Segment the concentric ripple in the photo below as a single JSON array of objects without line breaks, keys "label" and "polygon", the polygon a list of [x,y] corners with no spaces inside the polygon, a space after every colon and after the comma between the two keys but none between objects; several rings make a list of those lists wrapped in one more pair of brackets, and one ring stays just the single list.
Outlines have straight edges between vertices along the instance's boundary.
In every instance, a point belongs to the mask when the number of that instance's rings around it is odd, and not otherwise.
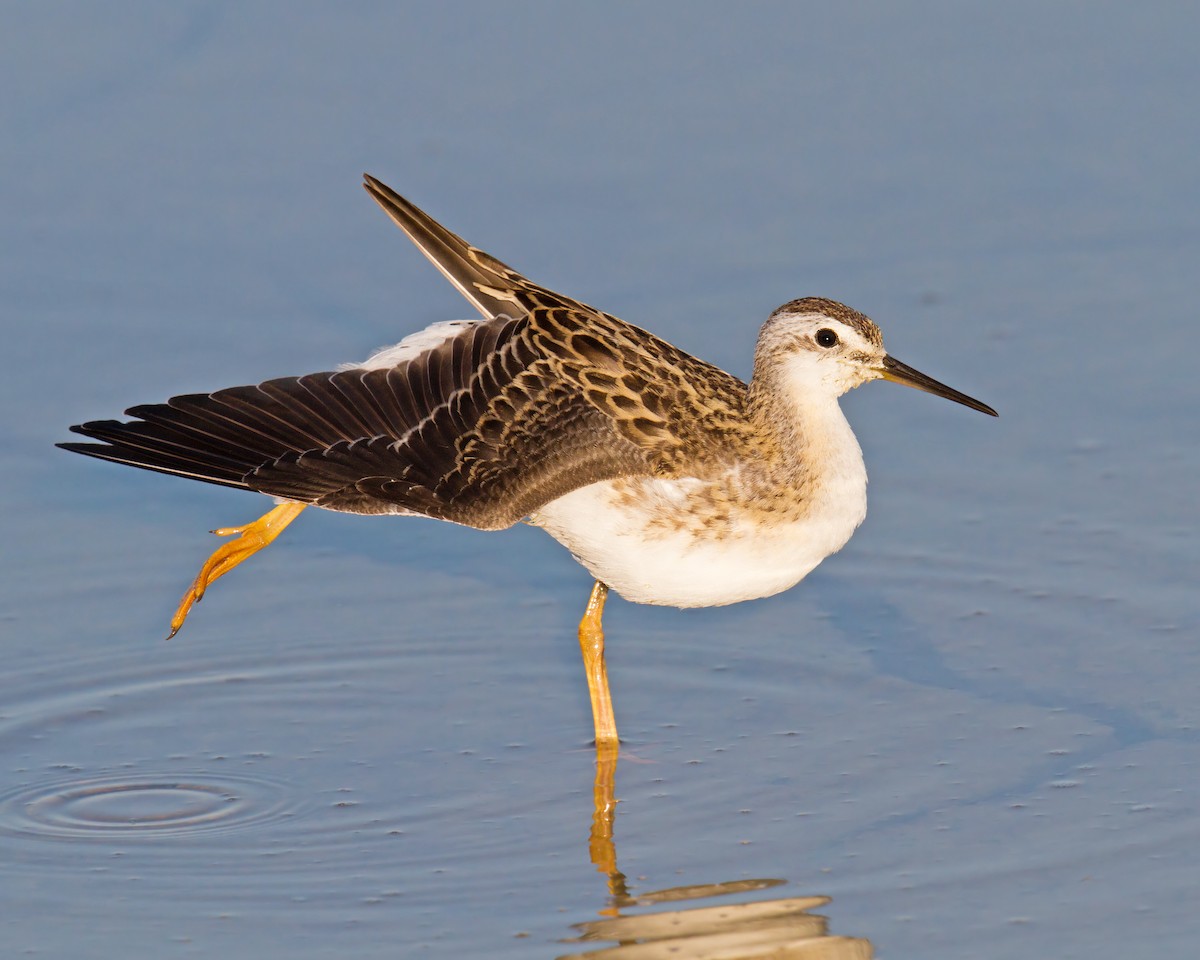
[{"label": "concentric ripple", "polygon": [[0,798],[0,833],[48,839],[94,840],[130,839],[181,835],[204,831],[230,831],[288,815],[283,787],[266,780],[225,777],[216,780],[206,773],[204,780],[183,780],[175,776],[128,779],[109,777],[36,786]]}]

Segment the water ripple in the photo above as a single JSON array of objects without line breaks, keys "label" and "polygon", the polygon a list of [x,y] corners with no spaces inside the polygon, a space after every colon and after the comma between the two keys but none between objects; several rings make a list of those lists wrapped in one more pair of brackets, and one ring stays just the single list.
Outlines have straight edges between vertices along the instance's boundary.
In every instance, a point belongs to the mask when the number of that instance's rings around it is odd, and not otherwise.
[{"label": "water ripple", "polygon": [[143,837],[179,836],[202,832],[234,830],[291,815],[281,784],[244,777],[214,777],[206,772],[202,779],[182,780],[177,776],[127,778],[105,777],[35,785],[0,797],[0,833],[44,839],[122,841]]}]

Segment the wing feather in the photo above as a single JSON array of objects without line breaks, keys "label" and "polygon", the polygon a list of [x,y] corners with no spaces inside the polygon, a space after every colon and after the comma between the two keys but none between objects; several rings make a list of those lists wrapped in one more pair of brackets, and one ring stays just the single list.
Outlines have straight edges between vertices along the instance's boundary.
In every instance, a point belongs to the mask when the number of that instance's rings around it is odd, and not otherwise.
[{"label": "wing feather", "polygon": [[512,289],[514,282],[523,282],[519,274],[483,252],[473,247],[381,182],[364,173],[364,187],[371,196],[456,289],[478,309],[484,317],[513,316],[524,311],[515,308],[516,301],[510,297],[498,296],[497,292]]},{"label": "wing feather", "polygon": [[68,449],[100,458],[350,512],[422,514],[485,528],[507,527],[552,499],[590,482],[620,476],[714,473],[728,467],[710,435],[744,432],[745,384],[621,320],[538,286],[461,239],[370,176],[365,188],[442,272],[484,315],[484,320],[437,325],[356,367],[171,398],[167,403],[130,407],[132,422],[94,421],[70,429],[100,442],[63,444]]}]

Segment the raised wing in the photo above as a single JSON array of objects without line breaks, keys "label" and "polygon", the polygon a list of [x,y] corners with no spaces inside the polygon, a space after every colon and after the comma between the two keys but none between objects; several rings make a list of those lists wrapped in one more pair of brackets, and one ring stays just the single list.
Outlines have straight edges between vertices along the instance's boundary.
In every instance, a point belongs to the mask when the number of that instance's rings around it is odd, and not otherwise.
[{"label": "raised wing", "polygon": [[485,252],[472,246],[384,184],[368,174],[364,174],[364,187],[369,194],[456,289],[487,318],[502,316],[517,317],[529,311],[531,300],[559,302],[565,299],[535,284]]},{"label": "raised wing", "polygon": [[174,398],[166,403],[130,408],[133,422],[99,421],[72,427],[73,431],[102,442],[60,445],[90,456],[348,512],[420,514],[489,529],[508,526],[553,499],[585,484],[619,476],[677,476],[686,462],[690,474],[724,469],[723,449],[713,436],[744,434],[744,383],[620,320],[537,286],[449,231],[369,176],[366,188],[453,284],[486,315],[481,321],[434,326],[359,367]]}]

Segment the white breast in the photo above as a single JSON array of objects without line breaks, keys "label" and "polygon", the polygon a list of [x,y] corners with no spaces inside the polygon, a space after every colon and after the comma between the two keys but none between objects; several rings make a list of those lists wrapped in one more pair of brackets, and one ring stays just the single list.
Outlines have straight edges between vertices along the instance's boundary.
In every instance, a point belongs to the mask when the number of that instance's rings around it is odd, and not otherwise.
[{"label": "white breast", "polygon": [[838,483],[835,489],[818,490],[803,519],[765,527],[758,512],[735,513],[730,522],[703,530],[670,521],[686,512],[703,482],[695,479],[671,480],[604,481],[578,489],[544,506],[530,520],[564,544],[590,573],[632,602],[683,607],[718,606],[772,595],[794,586],[824,558],[842,547],[866,514],[865,475],[857,458],[862,482]]}]

